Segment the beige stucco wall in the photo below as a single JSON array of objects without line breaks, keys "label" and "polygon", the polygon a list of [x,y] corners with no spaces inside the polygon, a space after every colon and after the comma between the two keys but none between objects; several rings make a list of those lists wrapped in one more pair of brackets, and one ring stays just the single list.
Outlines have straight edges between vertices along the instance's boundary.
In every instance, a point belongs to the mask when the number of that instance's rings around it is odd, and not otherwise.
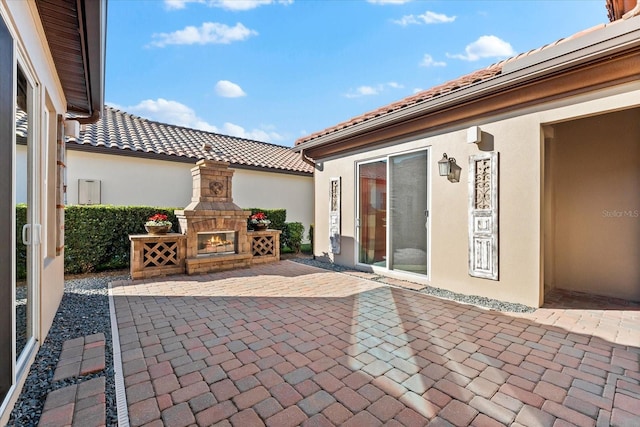
[{"label": "beige stucco wall", "polygon": [[[339,264],[353,266],[356,259],[356,163],[419,148],[428,148],[430,152],[429,166],[430,216],[430,276],[422,281],[431,285],[466,294],[478,295],[539,307],[543,298],[543,215],[543,124],[637,104],[640,102],[640,84],[636,82],[616,88],[517,112],[512,112],[486,120],[471,122],[441,132],[427,133],[418,138],[396,141],[384,147],[335,158],[315,159],[323,163],[323,171],[316,173],[315,189],[316,197],[316,242],[314,250],[316,255],[329,257]],[[495,281],[470,277],[468,273],[468,156],[479,153],[481,148],[499,151],[499,233],[500,237],[499,280]],[[331,177],[342,177],[342,227],[341,254],[329,255],[328,207],[329,181]],[[462,168],[460,183],[451,183],[444,177],[438,176],[437,163],[444,152],[456,158]],[[466,128],[478,124],[484,133],[482,147],[466,143]],[[412,280],[421,280],[415,275]]]},{"label": "beige stucco wall", "polygon": [[[185,207],[190,203],[192,192],[192,178],[190,170],[196,164],[165,161],[116,155],[99,154],[75,150],[67,150],[67,203],[71,205],[78,203],[78,179],[92,179],[101,181],[101,200],[102,204],[123,205],[140,205]],[[234,169],[233,184],[233,202],[244,208],[258,207],[267,209],[286,208],[288,222],[302,222],[307,230],[313,219],[313,176],[306,176],[239,169]]]},{"label": "beige stucco wall", "polygon": [[245,209],[255,207],[268,209],[287,208],[287,222],[301,222],[305,227],[305,240],[309,225],[313,222],[314,200],[312,176],[304,176],[268,173],[257,171],[236,169],[233,179],[234,202]]},{"label": "beige stucco wall", "polygon": [[551,225],[554,238],[551,242],[553,273],[548,278],[548,286],[640,301],[640,182],[640,109],[632,109],[554,125],[554,136],[548,145],[551,152],[552,183],[549,190],[555,207]]},{"label": "beige stucco wall", "polygon": [[[35,171],[32,178],[34,183],[34,196],[30,204],[36,211],[35,222],[42,224],[42,236],[46,237],[53,231],[48,228],[51,222],[47,221],[46,212],[55,209],[55,200],[48,199],[44,181],[45,157],[48,131],[44,113],[46,107],[50,110],[52,120],[56,120],[56,114],[64,114],[66,102],[60,84],[37,13],[35,2],[0,0],[0,16],[8,26],[16,43],[16,54],[19,59],[21,67],[35,80],[35,108],[33,112],[33,125],[36,137],[33,141],[35,166]],[[43,342],[48,332],[64,292],[63,256],[48,256],[47,251],[40,245],[36,252],[35,263],[40,274],[34,277],[34,290],[36,294],[32,299],[35,303],[36,335],[38,342],[36,346]],[[14,198],[16,202],[25,202],[26,198],[21,199],[20,192],[26,194],[26,184],[27,176],[19,161],[26,165],[26,147],[17,147],[15,152],[16,162],[16,175],[14,183]],[[18,395],[29,369],[25,369],[23,376],[16,378],[15,393],[6,397],[0,412],[0,425],[4,425],[10,414],[10,410]]]}]

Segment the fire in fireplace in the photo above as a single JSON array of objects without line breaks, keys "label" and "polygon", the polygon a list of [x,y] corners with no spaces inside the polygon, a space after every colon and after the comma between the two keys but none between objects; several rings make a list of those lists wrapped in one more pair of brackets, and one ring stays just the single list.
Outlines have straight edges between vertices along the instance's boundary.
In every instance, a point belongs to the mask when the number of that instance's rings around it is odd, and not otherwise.
[{"label": "fire in fireplace", "polygon": [[235,231],[218,231],[214,232],[197,232],[197,256],[223,255],[224,254],[234,254],[237,252],[236,241],[236,235]]}]

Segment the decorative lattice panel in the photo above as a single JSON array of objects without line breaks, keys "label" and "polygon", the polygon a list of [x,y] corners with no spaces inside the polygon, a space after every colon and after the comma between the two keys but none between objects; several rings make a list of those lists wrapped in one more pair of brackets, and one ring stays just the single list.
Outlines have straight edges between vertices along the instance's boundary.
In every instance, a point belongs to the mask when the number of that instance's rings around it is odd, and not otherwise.
[{"label": "decorative lattice panel", "polygon": [[490,152],[470,156],[469,164],[469,276],[494,280],[498,280],[499,255],[498,216],[498,152]]},{"label": "decorative lattice panel", "polygon": [[276,256],[275,237],[271,235],[267,235],[265,236],[254,236],[252,240],[252,254],[254,257],[259,256]]},{"label": "decorative lattice panel", "polygon": [[493,192],[492,183],[492,161],[489,157],[475,161],[475,192],[474,209],[492,209],[492,190]]},{"label": "decorative lattice panel", "polygon": [[179,266],[178,251],[179,246],[177,241],[161,241],[159,242],[149,242],[144,244],[143,251],[143,268],[170,266]]}]

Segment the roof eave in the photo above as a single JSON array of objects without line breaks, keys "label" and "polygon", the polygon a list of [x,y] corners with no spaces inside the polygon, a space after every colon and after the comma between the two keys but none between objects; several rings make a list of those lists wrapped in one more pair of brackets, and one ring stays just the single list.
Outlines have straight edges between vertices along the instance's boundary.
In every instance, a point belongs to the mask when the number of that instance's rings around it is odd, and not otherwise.
[{"label": "roof eave", "polygon": [[501,91],[507,88],[513,88],[523,84],[568,70],[572,70],[582,65],[640,46],[640,16],[624,21],[619,21],[595,32],[571,39],[516,60],[508,61],[503,67],[501,74],[443,95],[352,125],[318,137],[293,147],[294,151],[303,152],[315,149],[325,145],[335,144],[345,139],[371,133],[432,112],[463,104]]},{"label": "roof eave", "polygon": [[[103,146],[96,146],[88,144],[82,144],[73,139],[66,141],[66,149],[70,150],[88,152],[107,155],[119,156],[123,156],[181,163],[194,164],[200,160],[211,160],[209,159],[174,155],[162,153],[139,151],[118,148],[116,149]],[[309,172],[297,170],[261,166],[229,162],[230,167],[236,169],[243,169],[263,172],[312,177],[314,172]]]},{"label": "roof eave", "polygon": [[86,42],[87,74],[87,84],[89,96],[89,103],[91,107],[91,114],[87,117],[82,117],[77,120],[84,124],[94,123],[101,118],[104,102],[105,72],[107,16],[107,0],[84,0],[84,22]]},{"label": "roof eave", "polygon": [[[67,102],[66,108],[67,112],[74,114],[74,119],[84,123],[94,123],[101,117],[104,100],[104,88],[106,41],[107,0],[35,0],[47,41]],[[68,29],[60,32],[60,28]]]}]

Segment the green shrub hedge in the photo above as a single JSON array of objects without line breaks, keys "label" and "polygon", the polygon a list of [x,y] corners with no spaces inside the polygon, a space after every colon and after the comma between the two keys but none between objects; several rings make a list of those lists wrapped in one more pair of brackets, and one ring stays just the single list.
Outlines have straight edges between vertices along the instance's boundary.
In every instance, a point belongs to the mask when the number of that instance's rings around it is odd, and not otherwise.
[{"label": "green shrub hedge", "polygon": [[[286,218],[286,209],[274,209],[252,208],[244,208],[244,210],[250,210],[252,215],[259,212],[263,212],[271,222],[269,226],[270,229],[284,230]],[[251,221],[247,220],[248,227],[250,228],[250,222]]]},{"label": "green shrub hedge", "polygon": [[65,208],[65,273],[83,273],[129,267],[130,245],[129,234],[146,234],[144,224],[149,217],[156,213],[165,213],[173,225],[172,230],[176,232],[180,229],[174,213],[174,208],[163,208],[144,206],[137,207],[97,205],[98,206],[69,206]]},{"label": "green shrub hedge", "polygon": [[[96,205],[94,206],[66,206],[65,211],[65,235],[64,266],[65,273],[71,274],[128,268],[130,260],[130,247],[129,234],[146,234],[144,224],[148,218],[156,213],[164,213],[173,224],[172,230],[179,233],[179,225],[173,210],[182,208],[141,206],[122,206]],[[285,231],[286,209],[271,209],[251,208],[251,213],[264,212],[271,221],[270,228]],[[16,232],[17,278],[26,278],[26,250],[21,239],[21,232]],[[16,230],[21,230],[26,221],[27,205],[17,205],[16,210]]]},{"label": "green shrub hedge", "polygon": [[293,250],[296,254],[300,252],[302,240],[304,236],[304,225],[299,222],[291,222],[289,223],[285,223],[285,227],[282,233],[281,238],[281,244]]},{"label": "green shrub hedge", "polygon": [[22,241],[21,231],[26,222],[27,207],[26,204],[18,204],[16,207],[16,270],[17,279],[25,279],[26,277],[27,262],[26,257],[26,248]]}]

